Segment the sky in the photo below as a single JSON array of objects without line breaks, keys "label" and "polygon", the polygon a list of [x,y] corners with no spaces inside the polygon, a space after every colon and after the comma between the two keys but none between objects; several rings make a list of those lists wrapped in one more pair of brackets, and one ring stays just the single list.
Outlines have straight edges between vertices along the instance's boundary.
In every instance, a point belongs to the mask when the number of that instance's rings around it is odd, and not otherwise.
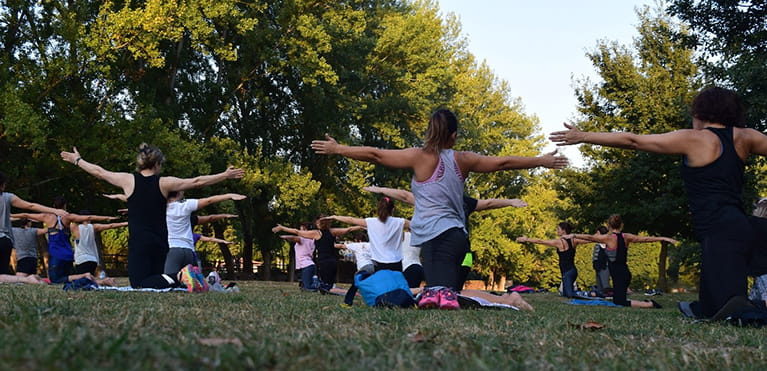
[{"label": "sky", "polygon": [[[497,77],[509,83],[511,96],[521,98],[525,113],[539,117],[542,134],[546,135],[563,127],[562,123],[570,120],[576,116],[576,102],[573,85],[574,79],[590,78],[593,82],[599,79],[596,70],[586,56],[586,52],[593,51],[600,40],[616,41],[629,46],[638,35],[636,28],[639,21],[634,9],[648,5],[653,9],[656,2],[649,0],[559,0],[541,1],[519,0],[437,0],[443,14],[454,12],[460,19],[463,35],[467,37],[469,51],[480,61],[484,60]],[[583,161],[577,147],[559,147],[575,166],[583,166]],[[548,141],[545,150],[550,151],[557,148]]]}]

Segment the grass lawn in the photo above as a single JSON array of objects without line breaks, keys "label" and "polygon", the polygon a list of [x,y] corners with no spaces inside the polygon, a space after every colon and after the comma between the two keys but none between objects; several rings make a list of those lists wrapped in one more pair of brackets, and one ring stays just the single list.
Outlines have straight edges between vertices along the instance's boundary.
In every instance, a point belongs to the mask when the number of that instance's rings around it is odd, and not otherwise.
[{"label": "grass lawn", "polygon": [[[433,311],[367,308],[359,297],[353,309],[340,308],[341,297],[300,292],[294,283],[240,281],[241,293],[188,294],[184,292],[162,293],[134,292],[64,292],[60,286],[0,285],[0,327],[0,360],[3,369],[273,369],[277,370],[451,369],[469,370],[482,369],[763,369],[767,366],[767,339],[765,329],[741,328],[721,324],[695,323],[681,318],[675,303],[695,297],[689,294],[671,294],[653,297],[665,307],[659,310],[564,305],[564,299],[554,294],[529,294],[524,296],[536,309],[535,313],[500,310]],[[578,325],[594,320],[607,326],[600,330],[583,330]],[[645,299],[644,295],[634,295],[634,299]]]}]

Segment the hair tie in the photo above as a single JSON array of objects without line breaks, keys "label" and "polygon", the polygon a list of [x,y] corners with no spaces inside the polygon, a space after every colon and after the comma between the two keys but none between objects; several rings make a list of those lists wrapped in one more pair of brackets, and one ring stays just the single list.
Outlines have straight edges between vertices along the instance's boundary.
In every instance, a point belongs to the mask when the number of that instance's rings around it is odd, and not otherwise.
[{"label": "hair tie", "polygon": [[385,196],[384,199],[386,202],[391,202],[390,198]]}]

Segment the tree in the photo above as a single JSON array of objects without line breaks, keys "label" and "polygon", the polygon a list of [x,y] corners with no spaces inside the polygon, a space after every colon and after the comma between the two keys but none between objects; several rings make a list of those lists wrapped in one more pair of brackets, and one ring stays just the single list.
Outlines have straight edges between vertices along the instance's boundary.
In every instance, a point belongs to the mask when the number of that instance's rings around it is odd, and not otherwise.
[{"label": "tree", "polygon": [[741,95],[749,108],[749,122],[763,132],[767,127],[767,63],[767,1],[763,0],[740,1],[724,0],[673,0],[667,9],[668,13],[678,17],[688,25],[692,34],[682,36],[693,46],[699,48],[700,52],[699,62],[704,68],[708,79],[714,83],[730,85]]},{"label": "tree", "polygon": [[[696,78],[698,69],[693,61],[693,52],[674,36],[683,30],[666,16],[651,13],[647,7],[637,12],[640,22],[638,29],[640,35],[634,42],[634,50],[610,42],[600,42],[596,50],[588,54],[603,81],[593,84],[589,80],[580,81],[575,91],[579,104],[578,109],[583,118],[577,124],[585,130],[604,131],[629,131],[642,134],[665,132],[689,127],[689,118],[685,109],[700,85]],[[629,232],[645,231],[653,235],[676,236],[691,236],[691,231],[684,190],[677,170],[680,159],[667,156],[587,145],[580,149],[592,166],[583,173],[571,174],[562,191],[579,207],[575,209],[576,220],[586,221],[590,229],[602,223],[611,213],[622,214]],[[665,289],[665,268],[668,246],[664,244],[660,252],[658,286]]]}]

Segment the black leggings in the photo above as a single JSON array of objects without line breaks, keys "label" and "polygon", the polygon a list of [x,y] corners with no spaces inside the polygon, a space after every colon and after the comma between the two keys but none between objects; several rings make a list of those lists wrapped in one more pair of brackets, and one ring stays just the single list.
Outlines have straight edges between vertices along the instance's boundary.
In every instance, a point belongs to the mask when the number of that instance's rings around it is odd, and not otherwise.
[{"label": "black leggings", "polygon": [[95,272],[98,265],[98,263],[94,261],[88,261],[83,263],[75,265],[75,274],[78,274],[91,273],[91,275],[95,275]]},{"label": "black leggings", "polygon": [[443,286],[451,288],[455,290],[460,290],[459,283],[460,267],[469,249],[469,244],[467,236],[461,228],[456,227],[447,230],[433,239],[421,244],[422,265],[424,270],[425,279],[427,287],[439,286]]},{"label": "black leggings", "polygon": [[5,236],[6,237],[0,237],[0,274],[11,274],[10,264],[10,260],[11,254],[13,247],[13,243],[9,237]]},{"label": "black leggings", "polygon": [[751,248],[751,241],[743,238],[710,237],[703,240],[701,244],[702,258],[700,271],[699,310],[704,317],[712,317],[731,298],[735,296],[747,296],[747,275],[749,259]]},{"label": "black leggings", "polygon": [[318,271],[318,275],[320,282],[320,289],[327,291],[333,288],[336,280],[337,262],[335,258],[330,259],[324,259],[317,262],[316,264]]},{"label": "black leggings", "polygon": [[[146,245],[137,247],[129,245],[128,258],[128,272],[130,283],[133,288],[148,288],[161,289],[178,286],[175,277],[163,275],[166,256],[168,252],[167,246],[159,245]],[[165,277],[170,277],[173,282],[169,282]]]},{"label": "black leggings", "polygon": [[609,263],[609,270],[613,283],[613,303],[622,306],[631,306],[631,301],[627,299],[627,290],[630,284],[632,276],[627,265],[624,263],[614,263],[613,262]]}]

